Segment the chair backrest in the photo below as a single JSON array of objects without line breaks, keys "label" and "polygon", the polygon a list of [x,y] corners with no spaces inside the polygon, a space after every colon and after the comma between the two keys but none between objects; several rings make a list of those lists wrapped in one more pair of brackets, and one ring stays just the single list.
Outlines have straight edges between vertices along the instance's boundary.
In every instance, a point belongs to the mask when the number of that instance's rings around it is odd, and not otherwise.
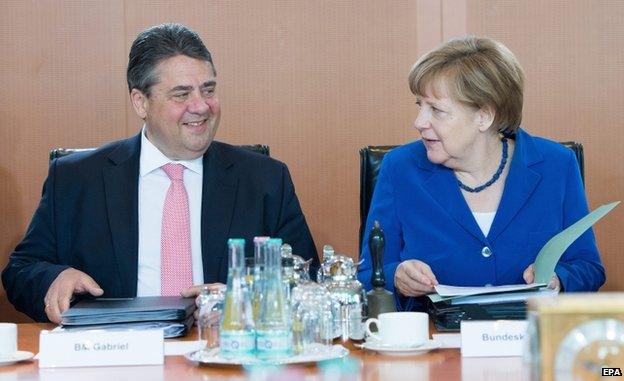
[{"label": "chair backrest", "polygon": [[[365,147],[360,150],[360,215],[361,221],[359,233],[360,251],[361,251],[362,240],[369,209],[381,164],[384,155],[397,146],[388,146],[369,146]],[[576,142],[561,142],[561,144],[569,148],[574,152],[579,165],[582,180],[584,185],[584,157],[583,144]]]},{"label": "chair backrest", "polygon": [[[96,148],[56,148],[51,150],[50,149],[49,159],[50,161],[54,159],[69,155],[74,153],[81,152],[91,151]],[[254,145],[240,145],[239,147],[247,149],[254,152],[268,156],[270,156],[270,148],[266,145],[256,144]]]}]

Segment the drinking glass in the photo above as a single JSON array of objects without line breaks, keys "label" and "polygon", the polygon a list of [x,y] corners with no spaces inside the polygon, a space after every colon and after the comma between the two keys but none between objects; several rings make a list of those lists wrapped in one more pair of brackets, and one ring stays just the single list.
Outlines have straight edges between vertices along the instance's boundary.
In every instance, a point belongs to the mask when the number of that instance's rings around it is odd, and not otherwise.
[{"label": "drinking glass", "polygon": [[323,286],[313,282],[306,282],[300,284],[293,289],[292,298],[293,336],[295,354],[305,354],[316,353],[326,351],[331,348],[333,336],[333,321],[330,295],[328,290]]},{"label": "drinking glass", "polygon": [[195,301],[198,308],[198,319],[197,323],[199,335],[199,340],[206,340],[206,346],[203,350],[209,350],[213,348],[219,347],[220,341],[220,337],[219,332],[221,323],[225,297],[223,289],[217,289],[205,287]]}]

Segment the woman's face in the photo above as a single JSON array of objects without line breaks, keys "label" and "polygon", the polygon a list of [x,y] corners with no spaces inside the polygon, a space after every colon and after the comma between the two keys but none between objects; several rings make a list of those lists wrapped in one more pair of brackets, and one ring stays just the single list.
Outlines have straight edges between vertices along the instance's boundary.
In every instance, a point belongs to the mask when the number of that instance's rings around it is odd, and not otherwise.
[{"label": "woman's face", "polygon": [[457,102],[449,96],[446,87],[442,85],[436,88],[430,85],[430,89],[435,88],[436,91],[428,91],[427,95],[417,96],[416,103],[419,107],[418,115],[414,123],[415,128],[419,131],[426,148],[428,160],[433,163],[440,164],[453,169],[461,167],[463,161],[470,157],[475,141],[483,137],[485,130],[483,124],[483,113],[478,109]]}]

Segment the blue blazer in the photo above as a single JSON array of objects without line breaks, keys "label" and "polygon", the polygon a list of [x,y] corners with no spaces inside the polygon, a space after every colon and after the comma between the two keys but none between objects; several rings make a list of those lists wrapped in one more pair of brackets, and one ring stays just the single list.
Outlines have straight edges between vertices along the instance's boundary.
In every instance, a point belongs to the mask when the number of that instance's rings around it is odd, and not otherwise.
[{"label": "blue blazer", "polygon": [[[18,310],[39,321],[46,321],[43,299],[50,285],[60,272],[71,266],[92,276],[104,291],[104,297],[133,297],[137,292],[138,254],[138,191],[140,144],[140,134],[131,138],[109,144],[91,152],[74,154],[56,160],[51,163],[42,198],[24,238],[12,254],[1,276],[8,298]],[[253,255],[252,240],[254,236],[269,236],[278,237],[291,244],[295,253],[314,260],[313,266],[317,266],[318,260],[314,243],[303,215],[286,165],[271,158],[220,142],[213,142],[203,157],[203,177],[201,221],[201,239],[204,282],[226,282],[228,265],[227,254],[227,239],[231,237],[245,238],[247,255]]]},{"label": "blue blazer", "polygon": [[[371,204],[363,240],[362,263],[358,277],[367,289],[371,288],[371,259],[368,247],[368,235],[375,220],[379,220],[386,239],[384,262],[387,289],[394,291],[394,277],[397,266],[405,260],[417,259],[429,264],[439,283],[460,286],[474,286],[514,284],[524,283],[522,276],[524,269],[534,261],[539,250],[550,238],[588,213],[588,207],[577,161],[571,150],[555,142],[532,136],[520,129],[516,135],[516,145],[501,201],[488,236],[484,236],[461,193],[452,170],[428,161],[423,141],[416,141],[397,148],[388,153],[383,160]],[[605,281],[605,274],[596,245],[593,232],[590,228],[566,250],[555,270],[565,291],[596,291]],[[482,254],[489,250],[493,254],[487,257]]]}]

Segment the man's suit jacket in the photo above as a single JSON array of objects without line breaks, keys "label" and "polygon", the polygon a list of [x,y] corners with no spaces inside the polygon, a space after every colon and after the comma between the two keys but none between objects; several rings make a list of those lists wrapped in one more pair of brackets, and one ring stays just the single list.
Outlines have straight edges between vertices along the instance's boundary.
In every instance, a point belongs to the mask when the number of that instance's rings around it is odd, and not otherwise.
[{"label": "man's suit jacket", "polygon": [[[533,262],[540,249],[549,239],[587,214],[588,209],[577,161],[572,151],[557,143],[532,136],[520,129],[516,134],[514,151],[500,204],[488,235],[484,236],[462,195],[452,170],[428,161],[423,141],[417,141],[394,149],[384,157],[372,201],[365,232],[359,278],[367,288],[371,287],[371,257],[366,243],[373,221],[378,220],[385,232],[386,244],[384,262],[387,289],[394,290],[395,269],[401,262],[411,259],[421,260],[430,266],[440,284],[463,286],[480,286],[524,283],[522,275],[525,268]],[[595,291],[605,282],[605,274],[596,245],[594,235],[590,228],[566,250],[555,270],[565,291]]]},{"label": "man's suit jacket", "polygon": [[[128,139],[111,143],[91,152],[74,154],[55,160],[51,163],[42,198],[24,238],[12,254],[8,264],[2,274],[2,280],[9,299],[16,308],[38,321],[46,321],[43,299],[50,285],[60,272],[71,266],[92,276],[103,289],[105,297],[131,297],[137,294],[138,250],[138,191],[140,144],[140,135]],[[318,262],[315,246],[303,215],[286,165],[271,158],[219,142],[213,142],[203,157],[203,174],[201,239],[205,283],[225,282],[227,275],[227,239],[231,237],[246,238],[246,255],[253,255],[252,240],[254,236],[269,236],[281,238],[293,246],[293,252]]]}]

